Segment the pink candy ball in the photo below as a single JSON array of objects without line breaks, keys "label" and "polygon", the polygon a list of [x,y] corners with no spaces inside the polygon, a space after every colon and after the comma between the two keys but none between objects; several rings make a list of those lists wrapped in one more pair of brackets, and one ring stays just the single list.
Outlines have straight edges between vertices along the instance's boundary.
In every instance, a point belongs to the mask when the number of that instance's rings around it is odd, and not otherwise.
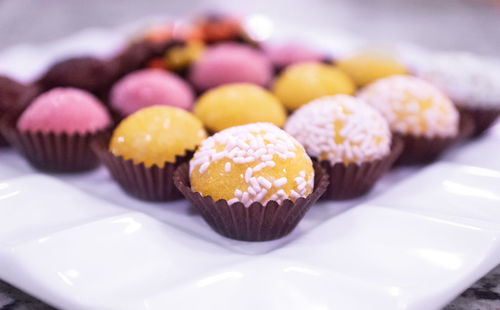
[{"label": "pink candy ball", "polygon": [[246,45],[234,43],[222,43],[214,46],[205,50],[202,56],[194,65],[190,73],[190,79],[197,89],[202,90],[206,90],[223,84],[243,82],[257,84],[255,85],[265,86],[269,83],[272,77],[272,65],[265,55],[259,51]]},{"label": "pink candy ball", "polygon": [[166,71],[158,69],[144,69],[128,74],[114,85],[111,91],[110,98],[110,103],[113,108],[124,115],[129,115],[143,108],[155,105],[165,105],[185,109],[189,109],[194,101],[194,95],[192,90],[186,82],[176,75]]},{"label": "pink candy ball", "polygon": [[105,107],[92,95],[85,91],[74,88],[55,88],[38,96],[23,113],[18,120],[17,125],[18,130],[23,131],[50,133],[61,134],[61,133],[72,134],[77,133],[81,134],[92,133],[105,128],[111,124],[111,119]]},{"label": "pink candy ball", "polygon": [[303,62],[318,62],[322,61],[323,57],[320,53],[306,46],[298,44],[290,43],[285,43],[287,44],[275,45],[266,47],[265,51],[267,55],[275,67],[283,68],[292,64]]}]

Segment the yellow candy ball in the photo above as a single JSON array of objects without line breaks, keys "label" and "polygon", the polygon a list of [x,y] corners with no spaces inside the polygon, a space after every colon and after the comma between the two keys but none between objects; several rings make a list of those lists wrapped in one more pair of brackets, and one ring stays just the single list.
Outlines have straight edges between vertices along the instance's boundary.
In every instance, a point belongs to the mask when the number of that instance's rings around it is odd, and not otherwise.
[{"label": "yellow candy ball", "polygon": [[408,73],[407,68],[394,57],[388,54],[373,52],[361,52],[345,58],[337,62],[338,68],[350,76],[355,83],[360,87],[364,86],[382,78],[394,75],[403,75]]},{"label": "yellow candy ball", "polygon": [[185,68],[198,59],[204,50],[204,46],[203,42],[199,41],[190,41],[184,46],[179,46],[173,47],[166,52],[165,59],[170,69],[179,70]]},{"label": "yellow candy ball", "polygon": [[319,63],[300,63],[289,67],[278,77],[273,86],[273,92],[285,106],[290,110],[294,110],[307,103],[315,99],[326,95],[345,94],[351,95],[355,92],[356,88],[353,82],[347,75],[335,67],[330,65]]},{"label": "yellow candy ball", "polygon": [[204,124],[211,131],[216,132],[234,126],[258,122],[267,122],[272,123],[280,127],[283,126],[286,120],[286,112],[284,107],[274,95],[266,90],[256,85],[245,83],[235,83],[221,86],[208,91],[200,97],[194,108],[194,113]]},{"label": "yellow candy ball", "polygon": [[131,115],[122,121],[115,130],[110,142],[109,149],[115,156],[123,156],[125,160],[132,159],[135,164],[144,163],[147,168],[156,164],[159,168],[163,167],[165,162],[175,162],[176,156],[181,156],[185,154],[186,150],[194,150],[207,135],[200,120],[190,113],[178,108],[163,106],[154,106],[148,108],[142,109]]},{"label": "yellow candy ball", "polygon": [[287,199],[294,201],[299,198],[308,196],[312,192],[314,185],[314,172],[311,160],[306,153],[303,147],[291,136],[284,131],[269,123],[256,123],[230,128],[222,131],[204,140],[190,162],[190,180],[193,191],[198,192],[203,196],[211,196],[214,200],[225,199],[229,204],[240,202],[247,206],[254,202],[259,202],[265,205],[270,200],[280,203]]}]

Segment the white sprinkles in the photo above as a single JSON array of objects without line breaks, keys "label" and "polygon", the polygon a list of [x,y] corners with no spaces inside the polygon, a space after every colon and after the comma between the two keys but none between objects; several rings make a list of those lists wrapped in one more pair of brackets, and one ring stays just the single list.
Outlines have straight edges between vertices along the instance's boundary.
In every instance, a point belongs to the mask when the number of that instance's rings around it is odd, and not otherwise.
[{"label": "white sprinkles", "polygon": [[[303,144],[306,150],[310,155],[319,159],[328,159],[332,165],[341,162],[354,162],[359,163],[374,160],[382,157],[390,152],[391,133],[388,125],[384,118],[374,109],[363,102],[353,97],[345,95],[328,96],[317,99],[303,106],[292,115],[285,126],[285,130]],[[334,122],[339,122],[343,125],[339,132],[340,137],[336,137]],[[336,138],[341,138],[342,143],[336,143]]]},{"label": "white sprinkles", "polygon": [[[274,125],[267,123],[256,123],[247,125],[233,127],[220,132],[202,141],[201,146],[190,162],[190,176],[196,168],[201,175],[207,170],[211,163],[227,157],[235,164],[246,164],[255,163],[246,169],[243,177],[248,186],[246,191],[235,189],[234,198],[229,199],[228,203],[242,202],[247,207],[254,202],[259,202],[265,205],[270,199],[281,203],[288,198],[298,199],[307,195],[308,189],[312,191],[314,184],[314,173],[307,181],[305,171],[300,171],[299,176],[293,178],[296,186],[289,195],[281,188],[290,181],[285,176],[275,180],[270,180],[262,176],[255,176],[254,174],[266,167],[273,167],[277,164],[273,159],[275,155],[282,159],[292,159],[296,157],[295,151],[302,146],[291,136]],[[224,167],[226,172],[231,172],[231,162],[227,162]],[[267,195],[273,188],[275,192],[269,199],[265,199]],[[223,150],[217,152],[217,146],[224,146]]]},{"label": "white sprinkles", "polygon": [[437,53],[431,55],[415,65],[413,69],[416,75],[427,80],[436,85],[448,94],[455,104],[459,106],[478,108],[500,108],[500,61],[483,57],[482,58],[466,53]]},{"label": "white sprinkles", "polygon": [[367,86],[359,93],[358,98],[359,98],[378,110],[386,119],[389,123],[391,130],[399,133],[430,137],[439,136],[447,137],[456,135],[458,130],[459,114],[448,97],[436,87],[422,79],[410,76],[397,75],[381,79]]}]

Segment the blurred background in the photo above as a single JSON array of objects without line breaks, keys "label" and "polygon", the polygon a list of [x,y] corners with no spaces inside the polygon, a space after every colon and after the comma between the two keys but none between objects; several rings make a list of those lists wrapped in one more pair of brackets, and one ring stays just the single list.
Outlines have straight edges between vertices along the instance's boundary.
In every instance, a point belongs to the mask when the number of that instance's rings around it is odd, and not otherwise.
[{"label": "blurred background", "polygon": [[0,51],[14,45],[28,43],[41,43],[64,37],[70,34],[89,27],[113,27],[123,25],[150,16],[183,16],[198,12],[220,10],[241,13],[265,14],[275,20],[275,26],[279,28],[281,20],[285,24],[306,25],[310,31],[319,31],[324,34],[333,31],[348,32],[381,43],[405,41],[440,50],[460,50],[476,52],[485,55],[500,56],[500,1],[496,0],[312,0],[305,1],[289,0],[255,0],[239,1],[217,0],[152,0],[146,1],[126,0],[0,0]]}]

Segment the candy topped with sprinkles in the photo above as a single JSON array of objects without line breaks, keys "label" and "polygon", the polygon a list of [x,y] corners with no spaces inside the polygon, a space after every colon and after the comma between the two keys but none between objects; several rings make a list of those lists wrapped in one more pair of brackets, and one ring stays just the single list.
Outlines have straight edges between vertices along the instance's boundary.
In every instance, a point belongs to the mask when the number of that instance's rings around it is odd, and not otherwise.
[{"label": "candy topped with sprinkles", "polygon": [[367,86],[359,93],[358,97],[379,111],[386,118],[392,131],[402,134],[410,134],[416,136],[420,136],[433,137],[437,136],[444,137],[451,137],[456,135],[458,131],[459,116],[458,112],[448,97],[436,87],[429,83],[421,79],[410,76],[397,75],[381,79]]},{"label": "candy topped with sprinkles", "polygon": [[111,119],[109,114],[103,104],[95,97],[91,94],[83,90],[69,87],[61,87],[59,88],[54,88],[38,96],[21,115],[17,122],[17,127],[20,131],[24,131],[63,134],[81,134],[94,133],[98,131],[103,130],[111,124]]},{"label": "candy topped with sprinkles", "polygon": [[303,62],[321,62],[324,57],[322,54],[309,47],[309,46],[297,43],[283,43],[276,45],[271,45],[267,46],[264,50],[267,55],[273,64],[274,65],[279,68],[283,68],[292,64]]},{"label": "candy topped with sprinkles", "polygon": [[414,66],[414,73],[418,76],[429,81],[445,91],[457,106],[477,108],[500,108],[500,62],[498,61],[485,58],[481,58],[465,53],[445,53],[434,55]]},{"label": "candy topped with sprinkles", "polygon": [[117,111],[124,115],[129,115],[143,108],[159,105],[171,106],[188,110],[194,102],[194,94],[190,87],[186,82],[176,75],[163,70],[155,69],[144,69],[130,73],[116,83],[113,87],[110,94],[110,105]]},{"label": "candy topped with sprinkles", "polygon": [[347,164],[352,162],[359,163],[375,160],[383,157],[390,152],[391,133],[387,122],[378,111],[360,100],[347,95],[338,95],[319,98],[303,106],[292,114],[284,129],[303,144],[308,154],[320,160],[327,160],[333,165],[340,162]]},{"label": "candy topped with sprinkles", "polygon": [[269,123],[255,123],[228,128],[202,141],[201,145],[190,162],[190,180],[193,191],[198,192],[203,196],[211,196],[214,200],[225,199],[230,204],[241,202],[246,206],[250,206],[254,202],[265,204],[271,200],[280,203],[287,199],[294,201],[299,198],[308,196],[313,191],[314,181],[314,173],[312,162],[299,142],[278,127]]},{"label": "candy topped with sprinkles", "polygon": [[205,49],[199,59],[195,62],[190,70],[189,77],[190,81],[198,90],[203,91],[225,84],[234,83],[249,83],[261,86],[265,86],[272,80],[272,67],[271,63],[264,53],[256,49],[243,44],[231,43],[221,43]]}]

